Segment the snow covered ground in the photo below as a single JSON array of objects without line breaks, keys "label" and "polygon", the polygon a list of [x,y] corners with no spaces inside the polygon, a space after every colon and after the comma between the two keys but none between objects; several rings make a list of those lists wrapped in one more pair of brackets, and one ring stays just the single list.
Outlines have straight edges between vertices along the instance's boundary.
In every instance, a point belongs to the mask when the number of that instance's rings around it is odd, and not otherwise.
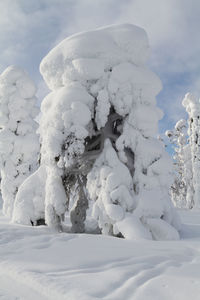
[{"label": "snow covered ground", "polygon": [[198,300],[200,293],[200,211],[180,211],[183,224],[180,241],[130,241],[112,237],[96,235],[56,233],[45,227],[32,227],[10,224],[7,218],[0,214],[0,299],[5,300],[21,299],[26,300],[61,299],[74,300],[94,300],[98,299],[113,300],[186,300],[190,299]]}]

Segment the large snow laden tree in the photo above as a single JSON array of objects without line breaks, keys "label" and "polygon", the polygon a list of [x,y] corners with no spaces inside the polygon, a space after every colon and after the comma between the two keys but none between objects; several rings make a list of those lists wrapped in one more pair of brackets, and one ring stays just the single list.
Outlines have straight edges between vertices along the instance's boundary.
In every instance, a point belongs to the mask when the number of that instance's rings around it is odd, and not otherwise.
[{"label": "large snow laden tree", "polygon": [[132,238],[177,239],[179,222],[169,197],[169,189],[171,182],[172,164],[160,141],[156,138],[158,121],[162,116],[161,110],[156,107],[155,95],[161,90],[161,83],[157,76],[145,66],[149,53],[149,46],[146,34],[144,30],[133,25],[126,24],[113,26],[75,35],[66,39],[51,51],[43,60],[40,67],[41,72],[48,86],[52,91],[44,100],[41,107],[42,113],[40,133],[42,146],[41,153],[42,164],[48,165],[46,186],[45,215],[47,224],[61,228],[63,219],[70,202],[72,231],[83,232],[87,206],[92,206],[93,216],[97,221],[102,233]]},{"label": "large snow laden tree", "polygon": [[1,189],[3,201],[3,211],[5,215],[12,217],[14,203],[17,192],[21,184],[30,174],[36,170],[39,150],[39,141],[36,134],[37,124],[34,120],[39,111],[36,105],[36,99],[35,95],[36,89],[34,84],[25,71],[15,66],[9,66],[0,76],[0,157],[1,181]]}]

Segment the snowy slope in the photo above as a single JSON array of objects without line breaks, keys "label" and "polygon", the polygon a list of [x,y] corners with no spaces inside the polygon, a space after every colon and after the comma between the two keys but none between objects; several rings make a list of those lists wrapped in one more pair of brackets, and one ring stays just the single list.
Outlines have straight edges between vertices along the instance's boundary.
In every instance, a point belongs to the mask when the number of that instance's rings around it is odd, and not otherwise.
[{"label": "snowy slope", "polygon": [[45,227],[32,227],[9,224],[7,219],[1,215],[0,221],[0,299],[8,300],[19,299],[29,300],[36,299],[41,300],[45,299],[90,300],[102,299],[109,300],[161,300],[178,300],[199,299],[200,289],[200,212],[190,212],[184,211],[180,213],[183,221],[182,237],[180,241],[163,242],[153,241],[130,241],[106,236],[69,234],[63,233],[58,234]]}]

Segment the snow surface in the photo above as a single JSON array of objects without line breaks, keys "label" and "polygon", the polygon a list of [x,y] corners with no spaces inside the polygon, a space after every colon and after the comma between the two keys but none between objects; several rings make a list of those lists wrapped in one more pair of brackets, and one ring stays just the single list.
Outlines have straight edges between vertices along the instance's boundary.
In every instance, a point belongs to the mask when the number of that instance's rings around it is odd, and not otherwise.
[{"label": "snow surface", "polygon": [[34,300],[56,299],[63,300],[95,300],[99,299],[112,300],[166,300],[189,299],[198,300],[200,292],[200,211],[180,211],[183,224],[180,241],[149,241],[145,240],[133,241],[101,235],[55,233],[47,227],[34,227],[10,224],[7,218],[0,214],[0,300]]}]

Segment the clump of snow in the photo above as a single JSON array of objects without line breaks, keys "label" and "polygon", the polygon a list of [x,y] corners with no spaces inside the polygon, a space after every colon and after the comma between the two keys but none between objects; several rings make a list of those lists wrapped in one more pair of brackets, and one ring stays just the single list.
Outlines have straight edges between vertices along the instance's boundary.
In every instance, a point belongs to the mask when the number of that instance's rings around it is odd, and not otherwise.
[{"label": "clump of snow", "polygon": [[60,222],[67,208],[66,203],[66,195],[62,182],[62,180],[58,173],[55,169],[49,169],[48,167],[47,172],[47,177],[45,191],[45,220],[48,225],[59,229]]},{"label": "clump of snow", "polygon": [[96,161],[92,170],[88,175],[87,188],[91,199],[97,199],[94,203],[93,210],[93,217],[98,220],[99,226],[104,234],[111,234],[113,230],[113,225],[120,220],[124,219],[126,211],[130,211],[134,209],[136,205],[134,201],[132,186],[132,178],[130,173],[128,169],[119,159],[109,140],[106,140],[103,152],[100,156]]},{"label": "clump of snow", "polygon": [[108,70],[114,66],[124,62],[130,61],[132,64],[139,65],[143,65],[146,61],[149,55],[149,45],[146,33],[142,28],[128,24],[116,25],[74,35],[61,42],[58,46],[51,50],[49,54],[44,58],[40,66],[41,72],[49,88],[53,90],[66,84],[65,83],[66,78],[74,80],[79,76],[83,77],[83,81],[90,79],[98,79],[101,74],[103,75],[103,69]]},{"label": "clump of snow", "polygon": [[[148,232],[147,236],[152,237],[152,232],[146,227],[146,219],[152,217],[172,225],[177,223],[169,195],[169,188],[172,182],[172,163],[161,142],[157,138],[158,122],[163,116],[162,112],[156,105],[156,96],[161,89],[162,85],[159,78],[145,66],[149,53],[148,39],[144,30],[130,24],[122,24],[108,27],[75,35],[66,39],[53,49],[41,62],[40,69],[45,81],[52,91],[44,100],[42,104],[42,113],[40,130],[42,147],[42,162],[48,165],[50,172],[47,176],[46,191],[52,190],[45,199],[45,212],[48,225],[59,223],[68,207],[68,203],[78,196],[77,204],[76,217],[80,212],[80,208],[86,209],[85,197],[90,199],[93,204],[93,215],[103,233],[128,236],[129,226],[121,226],[122,233],[116,223],[127,224],[141,222],[141,228]],[[137,221],[123,222],[128,214],[133,214]],[[66,195],[62,192],[61,200],[57,195],[57,190],[64,188]],[[53,180],[52,173],[57,179]],[[73,186],[80,186],[76,190]],[[159,236],[154,234],[154,238]]]},{"label": "clump of snow", "polygon": [[114,226],[114,230],[115,234],[118,234],[120,232],[126,239],[135,240],[149,239],[150,240],[152,239],[152,235],[150,231],[141,223],[140,219],[129,213],[127,213],[126,217],[121,221],[117,222]]},{"label": "clump of snow", "polygon": [[36,89],[34,84],[25,71],[15,66],[9,66],[0,76],[0,150],[1,182],[1,189],[3,201],[3,211],[7,216],[12,217],[14,201],[17,192],[21,184],[30,174],[36,170],[39,150],[39,142],[38,137],[36,134],[37,124],[34,120],[39,111],[36,105],[36,99],[35,95]]},{"label": "clump of snow", "polygon": [[45,190],[46,174],[46,170],[45,166],[40,166],[37,171],[36,171],[25,180],[21,185],[18,190],[14,204],[14,207],[12,221],[18,223],[27,225],[34,224],[36,225],[37,221],[44,218],[44,214],[45,208],[44,209]]},{"label": "clump of snow", "polygon": [[75,70],[80,77],[80,81],[83,77],[83,80],[95,80],[101,78],[104,72],[104,64],[103,60],[92,58],[89,59],[85,58],[78,58],[80,59],[76,59],[72,60],[72,64]]},{"label": "clump of snow", "polygon": [[179,235],[176,229],[166,222],[161,219],[153,218],[149,218],[146,220],[146,224],[147,226],[150,230],[151,233],[152,231],[153,238],[156,240],[179,240]]}]

